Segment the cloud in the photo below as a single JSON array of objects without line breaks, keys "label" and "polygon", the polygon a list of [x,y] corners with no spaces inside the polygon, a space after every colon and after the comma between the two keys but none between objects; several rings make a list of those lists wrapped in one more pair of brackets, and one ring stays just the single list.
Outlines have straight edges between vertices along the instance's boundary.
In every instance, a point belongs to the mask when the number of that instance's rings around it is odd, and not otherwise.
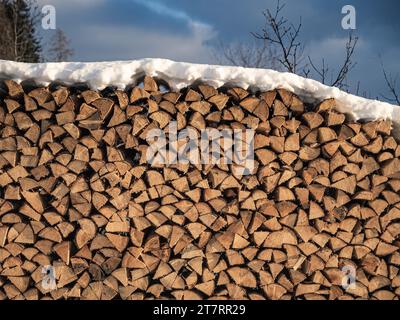
[{"label": "cloud", "polygon": [[[135,25],[134,21],[129,25],[109,24],[111,23],[102,24],[96,23],[79,30],[79,38],[73,39],[73,44],[76,53],[74,58],[78,60],[125,60],[150,57],[159,58],[165,58],[183,61],[205,63],[213,60],[211,51],[207,44],[211,40],[216,37],[217,33],[212,25],[203,22],[193,17],[183,10],[168,7],[164,4],[156,1],[140,0],[131,0],[131,2],[140,5],[141,9],[147,8],[152,15],[157,15],[164,18],[165,28],[161,25],[156,29],[148,28],[143,25]],[[182,24],[186,32],[177,32],[168,28],[168,20]],[[148,19],[155,19],[151,15]]]},{"label": "cloud", "polygon": [[198,32],[205,34],[205,33],[209,33],[211,37],[215,34],[214,28],[209,24],[203,22],[193,18],[186,12],[182,10],[174,8],[169,7],[162,3],[156,1],[146,0],[133,0],[133,2],[142,6],[159,15],[168,17],[175,20],[181,21],[187,24],[189,28],[191,28],[195,33]]},{"label": "cloud", "polygon": [[134,0],[132,1],[136,3],[144,6],[156,13],[162,15],[166,15],[172,18],[189,22],[193,21],[193,19],[185,12],[180,10],[172,9],[168,7],[161,3],[152,1],[150,0]]},{"label": "cloud", "polygon": [[[349,38],[346,37],[330,37],[317,41],[312,41],[309,46],[308,49],[310,56],[314,56],[318,59],[323,58],[328,59],[341,58],[345,53],[346,44]],[[359,49],[361,44],[360,39],[357,45],[357,49]]]},{"label": "cloud", "polygon": [[205,43],[209,35],[200,28],[193,29],[189,35],[184,35],[150,30],[135,26],[120,28],[122,27],[102,26],[89,26],[82,30],[79,39],[77,38],[73,44],[76,49],[75,59],[85,61],[120,60],[125,60],[151,57],[156,58],[165,58],[182,61],[205,63],[212,59],[210,51]]}]

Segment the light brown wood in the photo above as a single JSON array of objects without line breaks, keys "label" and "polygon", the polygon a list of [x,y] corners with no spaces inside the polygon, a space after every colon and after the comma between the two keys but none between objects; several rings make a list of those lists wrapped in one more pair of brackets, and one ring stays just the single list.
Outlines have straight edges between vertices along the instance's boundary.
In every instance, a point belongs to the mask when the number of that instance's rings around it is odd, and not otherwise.
[{"label": "light brown wood", "polygon": [[[47,87],[28,88],[13,81],[4,81],[0,109],[0,299],[274,299],[367,299],[390,300],[399,298],[400,232],[400,146],[389,121],[354,122],[336,109],[336,101],[331,99],[316,105],[304,105],[299,97],[282,89],[257,94],[238,87],[219,89],[203,84],[173,92],[157,79],[145,75],[137,86],[124,90],[110,88],[100,91],[54,85]],[[237,164],[179,163],[150,165],[145,157],[151,143],[145,139],[150,130],[161,129],[167,137],[171,121],[177,121],[179,130],[190,128],[198,132],[203,129],[255,129],[253,170],[246,176]],[[45,290],[42,286],[42,266],[54,266],[57,290]],[[356,268],[357,288],[345,290],[342,286],[343,266]],[[245,143],[243,149],[251,147]]]}]

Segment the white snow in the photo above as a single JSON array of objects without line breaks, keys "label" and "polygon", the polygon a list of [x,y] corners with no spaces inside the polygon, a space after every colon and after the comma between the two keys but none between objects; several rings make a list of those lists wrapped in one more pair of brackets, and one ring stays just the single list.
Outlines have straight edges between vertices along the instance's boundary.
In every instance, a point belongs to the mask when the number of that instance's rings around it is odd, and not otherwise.
[{"label": "white snow", "polygon": [[108,86],[123,88],[134,83],[145,74],[165,80],[172,89],[180,89],[188,86],[195,82],[207,83],[216,87],[236,85],[246,89],[270,90],[280,88],[292,91],[305,101],[311,103],[334,97],[338,103],[338,110],[349,114],[356,120],[391,119],[395,126],[395,134],[400,137],[400,107],[375,100],[371,100],[349,94],[338,89],[324,85],[319,82],[292,74],[278,72],[271,70],[196,64],[177,62],[164,59],[141,59],[143,60],[107,62],[96,62],[84,63],[78,62],[29,64],[0,60],[0,79],[10,78],[17,81],[34,80],[39,84],[46,85],[53,81],[59,81],[69,85],[79,83],[87,83],[92,89],[103,89]]}]

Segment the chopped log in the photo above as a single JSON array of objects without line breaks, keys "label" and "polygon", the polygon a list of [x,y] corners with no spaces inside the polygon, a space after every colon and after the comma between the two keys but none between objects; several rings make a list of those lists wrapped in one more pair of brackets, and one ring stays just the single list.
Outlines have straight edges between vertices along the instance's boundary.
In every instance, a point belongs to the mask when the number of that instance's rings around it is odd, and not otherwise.
[{"label": "chopped log", "polygon": [[151,77],[147,76],[145,76],[144,81],[144,90],[148,92],[157,92],[158,90],[158,85],[156,81]]},{"label": "chopped log", "polygon": [[335,188],[347,192],[345,193],[354,194],[356,187],[357,183],[356,178],[355,176],[351,176],[337,182],[332,185],[332,188]]},{"label": "chopped log", "polygon": [[250,288],[256,288],[257,284],[257,282],[255,277],[249,270],[242,268],[238,267],[234,267],[227,270],[227,271],[229,275],[235,282],[238,285]]},{"label": "chopped log", "polygon": [[24,90],[20,84],[12,80],[4,80],[4,84],[5,84],[8,90],[8,95],[13,98],[17,97],[24,94]]},{"label": "chopped log", "polygon": [[306,146],[306,147],[301,148],[299,155],[299,158],[302,160],[307,161],[311,161],[316,159],[320,156],[320,152],[321,152],[319,148],[314,148]]},{"label": "chopped log", "polygon": [[305,113],[303,116],[303,117],[307,124],[310,129],[315,129],[319,127],[323,124],[324,120],[322,116],[318,113]]},{"label": "chopped log", "polygon": [[382,166],[382,172],[383,176],[390,178],[399,178],[400,176],[400,160],[397,158],[390,160]]},{"label": "chopped log", "polygon": [[297,238],[295,234],[291,230],[287,229],[286,230],[278,231],[272,233],[268,235],[264,243],[264,246],[268,248],[278,248],[276,249],[282,248],[283,245],[297,245]]},{"label": "chopped log", "polygon": [[66,265],[69,265],[70,259],[70,243],[69,241],[65,241],[63,242],[58,244],[53,247],[54,250],[60,258],[64,261]]}]

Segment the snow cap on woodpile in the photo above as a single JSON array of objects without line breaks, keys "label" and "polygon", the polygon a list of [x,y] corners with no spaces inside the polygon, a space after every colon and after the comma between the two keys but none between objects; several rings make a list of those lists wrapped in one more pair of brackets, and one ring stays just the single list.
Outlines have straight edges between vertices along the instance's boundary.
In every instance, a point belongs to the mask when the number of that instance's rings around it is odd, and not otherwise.
[{"label": "snow cap on woodpile", "polygon": [[17,81],[32,80],[41,85],[46,85],[54,81],[58,81],[70,85],[80,83],[86,83],[93,89],[103,89],[108,86],[122,88],[135,83],[145,75],[161,79],[167,82],[171,89],[178,90],[199,82],[208,84],[218,88],[222,86],[238,86],[247,89],[266,91],[280,88],[288,90],[296,94],[307,103],[315,103],[331,98],[335,99],[339,111],[349,114],[356,120],[366,120],[389,119],[393,121],[395,129],[395,135],[400,137],[400,107],[384,102],[364,98],[347,93],[334,87],[330,87],[311,79],[307,79],[291,73],[284,73],[271,70],[200,64],[194,64],[161,59],[144,59],[140,60],[107,62],[76,62],[31,64],[0,60],[0,79],[12,79]]}]

